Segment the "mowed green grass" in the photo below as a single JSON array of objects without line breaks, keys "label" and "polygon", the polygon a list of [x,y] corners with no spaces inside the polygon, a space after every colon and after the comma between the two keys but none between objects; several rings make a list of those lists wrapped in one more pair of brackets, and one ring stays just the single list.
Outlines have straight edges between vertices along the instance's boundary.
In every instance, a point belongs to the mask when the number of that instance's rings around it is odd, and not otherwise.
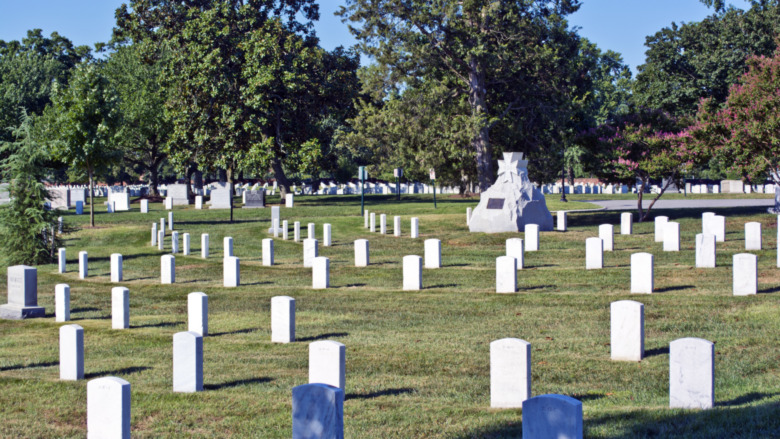
[{"label": "mowed green grass", "polygon": [[[132,384],[132,433],[135,438],[225,437],[244,438],[291,438],[291,389],[308,381],[308,342],[332,339],[347,345],[347,380],[344,410],[346,438],[508,438],[521,436],[522,411],[490,409],[489,342],[511,336],[532,343],[532,394],[560,393],[583,401],[585,437],[780,437],[780,269],[776,268],[776,217],[756,208],[715,210],[727,216],[727,242],[718,244],[717,269],[694,269],[694,235],[700,232],[700,210],[657,211],[681,223],[681,253],[665,253],[653,239],[653,223],[635,224],[633,236],[619,236],[619,212],[570,213],[568,232],[542,232],[539,252],[526,253],[517,295],[495,294],[495,258],[505,253],[505,239],[523,234],[469,234],[465,221],[466,208],[476,206],[476,200],[440,196],[435,211],[430,196],[406,197],[399,203],[391,196],[368,196],[367,209],[387,216],[390,231],[393,215],[402,215],[403,237],[374,234],[363,228],[359,197],[297,197],[295,209],[281,208],[282,220],[300,221],[304,238],[307,223],[315,222],[321,255],[331,258],[331,289],[312,291],[310,269],[302,268],[302,244],[275,238],[275,267],[261,265],[261,240],[268,237],[271,209],[235,209],[235,223],[227,223],[228,211],[175,208],[175,229],[192,236],[192,256],[176,255],[176,284],[160,285],[160,256],[170,250],[170,232],[163,253],[150,245],[150,225],[168,214],[156,203],[149,214],[131,213],[97,214],[95,229],[86,228],[88,216],[65,215],[65,221],[82,229],[67,237],[68,273],[59,275],[54,264],[39,267],[39,304],[46,307],[47,318],[24,321],[0,321],[0,437],[84,437],[86,428],[86,382],[58,381],[58,323],[54,322],[54,285],[65,282],[71,286],[71,321],[85,328],[86,377],[120,376]],[[715,342],[715,408],[707,411],[668,409],[668,342],[683,337],[699,337]],[[197,290],[209,295],[209,336],[204,339],[204,392],[193,395],[172,393],[172,335],[187,328],[186,295]],[[645,303],[646,358],[638,363],[610,362],[609,303],[624,298]],[[764,251],[759,251],[759,294],[751,297],[732,297],[731,257],[744,249],[744,222],[762,222]],[[424,269],[422,292],[402,292],[402,256],[423,253],[423,241],[431,237],[442,241],[443,269]],[[124,285],[130,289],[130,330],[111,330],[109,256],[116,252],[124,254]],[[283,345],[270,343],[270,298],[281,294],[296,298],[297,343]],[[629,295],[630,254],[642,251],[655,254],[655,295]],[[585,240],[603,223],[616,224],[615,251],[604,254],[605,269],[585,271]],[[222,243],[225,236],[234,237],[234,254],[241,259],[241,287],[222,288]],[[370,239],[371,266],[354,268],[354,239]],[[77,279],[78,251],[89,251],[89,278]],[[549,195],[550,210],[594,207],[583,203],[561,203]],[[200,234],[210,233],[211,258],[200,259]],[[333,247],[321,247],[323,223],[333,224]],[[420,217],[420,239],[409,238],[410,217]],[[0,282],[6,283],[6,267],[0,267]]]}]

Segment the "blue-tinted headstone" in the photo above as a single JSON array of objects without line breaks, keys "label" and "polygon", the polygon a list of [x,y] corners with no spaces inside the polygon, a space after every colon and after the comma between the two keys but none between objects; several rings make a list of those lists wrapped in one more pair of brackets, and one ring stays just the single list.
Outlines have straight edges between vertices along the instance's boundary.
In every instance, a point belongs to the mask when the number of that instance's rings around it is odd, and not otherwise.
[{"label": "blue-tinted headstone", "polygon": [[538,396],[525,400],[522,405],[522,438],[527,439],[583,439],[582,403],[576,399],[564,395],[552,394]]},{"label": "blue-tinted headstone", "polygon": [[294,387],[292,393],[292,417],[293,422],[292,439],[343,439],[343,413],[344,391],[337,387],[318,383],[313,383]]},{"label": "blue-tinted headstone", "polygon": [[76,214],[79,215],[83,214],[83,202],[81,201],[77,201],[76,204]]}]

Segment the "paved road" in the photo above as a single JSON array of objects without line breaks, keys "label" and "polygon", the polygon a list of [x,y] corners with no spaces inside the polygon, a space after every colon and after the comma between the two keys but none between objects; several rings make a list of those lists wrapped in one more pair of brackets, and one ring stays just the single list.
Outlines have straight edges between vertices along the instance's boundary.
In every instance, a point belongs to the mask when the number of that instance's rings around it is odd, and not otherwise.
[{"label": "paved road", "polygon": [[[770,207],[774,206],[774,199],[683,199],[667,200],[659,199],[653,207],[654,209],[661,209],[708,208],[752,207]],[[608,210],[633,210],[637,208],[637,200],[579,200],[577,201],[589,202],[600,206]],[[643,201],[643,208],[647,208],[653,200],[644,200]]]}]

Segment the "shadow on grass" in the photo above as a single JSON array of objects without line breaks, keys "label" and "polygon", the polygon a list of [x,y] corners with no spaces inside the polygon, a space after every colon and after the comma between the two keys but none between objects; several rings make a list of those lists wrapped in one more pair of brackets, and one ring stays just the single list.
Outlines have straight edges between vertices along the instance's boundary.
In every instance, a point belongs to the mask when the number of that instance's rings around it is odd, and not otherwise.
[{"label": "shadow on grass", "polygon": [[258,383],[265,383],[273,381],[273,378],[263,377],[256,378],[252,378],[236,380],[226,382],[217,384],[204,384],[204,390],[219,390],[229,388]]},{"label": "shadow on grass", "polygon": [[351,284],[345,285],[341,288],[351,288],[360,287],[364,287],[368,284],[362,283],[354,283],[356,284]]},{"label": "shadow on grass", "polygon": [[89,379],[94,378],[105,376],[126,375],[141,372],[152,368],[145,366],[136,366],[134,367],[130,367],[119,369],[96,372],[85,374],[85,379]]},{"label": "shadow on grass", "polygon": [[85,312],[98,311],[102,310],[100,308],[92,307],[82,307],[80,308],[75,308],[71,309],[71,314]]},{"label": "shadow on grass", "polygon": [[438,285],[434,285],[425,287],[422,289],[428,290],[426,289],[445,288],[455,288],[459,285],[455,284],[442,284]]},{"label": "shadow on grass", "polygon": [[23,369],[34,368],[40,368],[58,366],[60,362],[41,362],[39,363],[33,363],[25,365],[16,365],[6,366],[0,367],[0,371],[6,371]]},{"label": "shadow on grass", "polygon": [[648,350],[645,350],[643,357],[644,358],[661,355],[668,355],[669,353],[669,347],[667,346],[663,346],[665,347],[661,347]]},{"label": "shadow on grass", "polygon": [[240,286],[251,286],[264,285],[271,284],[274,282],[267,281],[265,282],[261,282],[245,283],[241,283]]},{"label": "shadow on grass", "polygon": [[393,389],[386,389],[378,391],[367,393],[356,394],[356,393],[347,394],[345,398],[346,400],[359,399],[372,399],[383,396],[399,395],[404,394],[415,393],[417,390],[410,388],[395,388]]},{"label": "shadow on grass", "polygon": [[553,289],[557,287],[554,285],[541,285],[539,286],[534,286],[520,287],[519,286],[518,291],[526,291],[544,289],[549,289],[547,288]]},{"label": "shadow on grass", "polygon": [[332,333],[326,333],[315,336],[309,337],[297,338],[296,341],[299,342],[308,342],[326,339],[340,337],[345,337],[349,336],[349,333],[343,332],[336,332]]},{"label": "shadow on grass", "polygon": [[206,336],[211,337],[217,337],[221,336],[228,335],[242,334],[255,332],[259,330],[259,328],[246,328],[248,329],[244,329],[226,332],[214,333],[210,333]]},{"label": "shadow on grass", "polygon": [[159,322],[157,323],[153,323],[138,325],[130,325],[131,330],[132,329],[142,328],[161,327],[171,327],[180,325],[184,323],[185,322]]},{"label": "shadow on grass", "polygon": [[[772,398],[780,394],[779,392],[770,393],[756,392],[752,392],[730,400],[718,402],[716,402],[715,406],[722,407],[737,406],[746,404],[758,401],[765,399]],[[780,409],[780,406],[777,407]]]},{"label": "shadow on grass", "polygon": [[593,400],[597,400],[605,397],[606,395],[602,393],[590,393],[586,394],[572,394],[567,396],[569,396],[580,401],[584,403],[584,402]]},{"label": "shadow on grass", "polygon": [[656,289],[653,290],[653,293],[661,293],[666,292],[683,290],[690,289],[695,289],[696,287],[692,285],[682,285],[678,286],[672,286]]},{"label": "shadow on grass", "polygon": [[767,288],[759,290],[758,289],[758,293],[763,294],[769,294],[773,293],[780,292],[780,286],[776,286],[776,287]]}]

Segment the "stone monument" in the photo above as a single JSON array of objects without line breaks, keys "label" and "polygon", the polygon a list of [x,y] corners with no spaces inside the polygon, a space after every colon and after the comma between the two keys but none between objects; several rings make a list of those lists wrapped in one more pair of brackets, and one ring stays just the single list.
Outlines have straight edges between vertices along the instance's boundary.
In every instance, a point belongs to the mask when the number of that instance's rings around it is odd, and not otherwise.
[{"label": "stone monument", "polygon": [[522,160],[524,154],[515,152],[504,153],[504,160],[498,160],[499,169],[497,181],[481,195],[479,204],[473,211],[469,226],[470,232],[479,232],[494,233],[523,231],[526,224],[537,224],[540,231],[553,231],[553,219],[546,205],[545,197],[530,181],[527,174],[527,160]]},{"label": "stone monument", "polygon": [[37,305],[37,268],[21,265],[8,267],[7,272],[8,298],[8,304],[0,306],[0,318],[19,320],[28,318],[45,317],[45,309]]}]

